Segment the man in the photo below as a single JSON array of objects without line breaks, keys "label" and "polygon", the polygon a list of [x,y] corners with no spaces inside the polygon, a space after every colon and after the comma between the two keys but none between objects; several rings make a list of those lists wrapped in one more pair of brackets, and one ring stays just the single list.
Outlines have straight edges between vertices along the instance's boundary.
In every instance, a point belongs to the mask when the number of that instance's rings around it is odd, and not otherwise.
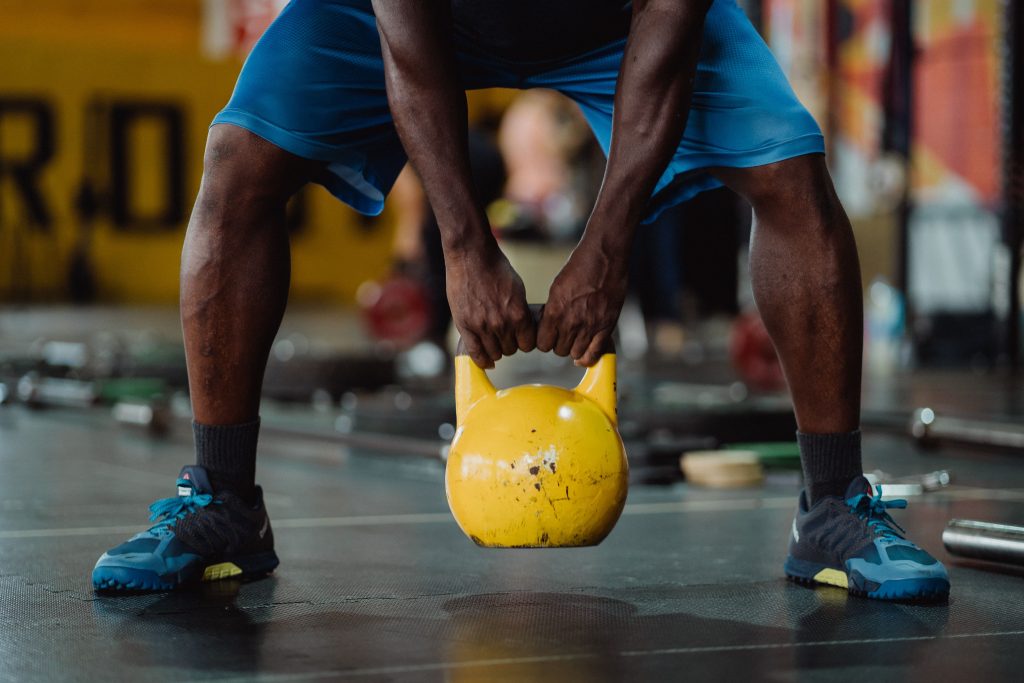
[{"label": "man", "polygon": [[[152,505],[156,525],[100,557],[92,577],[97,589],[170,589],[189,579],[263,575],[277,566],[271,530],[254,474],[261,381],[268,353],[284,311],[289,281],[289,247],[284,218],[286,200],[307,181],[317,182],[360,211],[376,214],[408,154],[432,204],[444,246],[448,297],[453,317],[473,359],[483,367],[518,350],[552,350],[583,365],[594,364],[615,326],[624,297],[631,240],[638,223],[706,189],[725,184],[749,200],[756,215],[750,269],[756,302],[779,353],[794,401],[806,486],[798,505],[785,572],[795,580],[839,585],[873,598],[944,597],[950,587],[943,565],[905,539],[861,474],[859,419],[862,329],[861,285],[854,237],[826,170],[821,132],[796,98],[764,43],[732,0],[372,0],[294,0],[254,47],[230,102],[210,128],[203,181],[185,240],[181,274],[181,309],[195,422],[197,465],[182,469],[178,496]],[[521,281],[497,246],[473,192],[467,156],[466,88],[554,88],[577,102],[609,157],[602,186],[581,242],[552,284],[542,319],[535,327]]]}]

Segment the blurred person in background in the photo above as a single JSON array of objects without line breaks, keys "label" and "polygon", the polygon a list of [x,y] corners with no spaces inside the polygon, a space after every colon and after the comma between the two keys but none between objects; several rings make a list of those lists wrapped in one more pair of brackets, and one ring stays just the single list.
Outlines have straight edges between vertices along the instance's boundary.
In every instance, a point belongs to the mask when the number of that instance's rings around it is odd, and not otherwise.
[{"label": "blurred person in background", "polygon": [[498,132],[498,144],[507,166],[509,175],[502,200],[489,214],[492,223],[502,236],[519,239],[538,239],[575,243],[583,229],[597,192],[604,163],[603,156],[578,107],[570,100],[549,89],[524,92],[512,102],[502,118]]},{"label": "blurred person in background", "polygon": [[686,339],[683,317],[682,295],[683,274],[682,232],[685,227],[683,207],[679,206],[666,210],[653,222],[640,226],[635,237],[630,266],[630,289],[635,295],[644,319],[650,352],[666,358],[681,355]]},{"label": "blurred person in background", "polygon": [[[631,243],[638,225],[703,191],[726,184],[752,204],[756,218],[750,256],[754,297],[780,357],[793,399],[806,486],[799,499],[784,572],[802,582],[831,584],[874,598],[933,598],[948,595],[949,581],[943,565],[905,538],[862,474],[859,422],[863,313],[858,257],[850,224],[832,186],[819,127],[794,94],[769,50],[734,0],[525,0],[515,3],[475,0],[293,0],[250,53],[231,99],[210,130],[202,184],[186,237],[181,268],[181,309],[193,410],[197,464],[184,467],[178,479],[178,497],[153,504],[156,525],[102,555],[92,573],[96,589],[171,589],[190,579],[261,576],[278,566],[270,523],[255,476],[261,382],[266,360],[285,308],[291,271],[284,205],[306,182],[318,182],[362,213],[377,214],[408,156],[420,177],[440,230],[450,311],[473,360],[483,368],[518,350],[552,350],[589,367],[605,352],[626,296]],[[603,182],[579,243],[552,285],[538,325],[528,309],[523,283],[499,248],[471,179],[465,90],[485,87],[554,88],[577,102],[608,157]]]}]

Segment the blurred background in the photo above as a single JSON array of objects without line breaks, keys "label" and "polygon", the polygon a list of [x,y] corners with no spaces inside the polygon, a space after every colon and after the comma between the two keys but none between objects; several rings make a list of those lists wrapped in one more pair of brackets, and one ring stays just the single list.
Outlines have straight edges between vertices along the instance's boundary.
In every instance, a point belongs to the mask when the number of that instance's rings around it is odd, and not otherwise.
[{"label": "blurred background", "polygon": [[[0,9],[0,384],[5,401],[95,405],[140,398],[188,408],[176,307],[181,242],[199,182],[207,124],[227,99],[246,52],[284,4],[279,0],[1,0]],[[826,134],[832,172],[857,234],[865,285],[868,422],[905,428],[911,408],[941,404],[971,376],[1000,386],[989,401],[960,401],[958,410],[1013,415],[1021,392],[1004,387],[1020,362],[1023,126],[1021,3],[992,0],[748,0],[741,2]],[[315,406],[343,432],[372,427],[372,419],[354,409],[383,400],[384,416],[415,404],[431,438],[450,439],[448,384],[452,340],[436,226],[414,173],[405,170],[380,217],[362,217],[314,186],[302,191],[291,204],[293,271],[290,307],[268,368],[266,395],[284,403]],[[792,435],[781,374],[752,304],[745,271],[750,209],[725,189],[706,193],[641,230],[634,251],[633,293],[622,315],[618,340],[641,405],[676,406],[675,415],[699,403],[752,406],[751,401],[779,399],[777,424],[745,441]],[[530,300],[540,302],[583,228],[603,170],[604,159],[575,105],[553,92],[493,90],[469,93],[474,176],[501,244],[525,279]],[[556,368],[556,360],[533,360],[532,370]]]}]

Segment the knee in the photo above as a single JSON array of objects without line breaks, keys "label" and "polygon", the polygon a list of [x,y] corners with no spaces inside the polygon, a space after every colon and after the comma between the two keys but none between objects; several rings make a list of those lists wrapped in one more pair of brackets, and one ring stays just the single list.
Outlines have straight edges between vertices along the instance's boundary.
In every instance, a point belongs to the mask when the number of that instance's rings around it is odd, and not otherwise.
[{"label": "knee", "polygon": [[288,200],[307,180],[305,166],[310,163],[286,152],[247,130],[231,125],[215,125],[210,130],[204,157],[203,177],[194,213],[215,223],[231,222],[235,219],[246,220],[251,216],[266,215],[285,208]]},{"label": "knee", "polygon": [[785,229],[822,234],[846,233],[850,231],[849,221],[835,192],[829,173],[822,157],[816,155],[801,157],[752,169],[744,180],[742,193],[752,207],[761,228]]}]

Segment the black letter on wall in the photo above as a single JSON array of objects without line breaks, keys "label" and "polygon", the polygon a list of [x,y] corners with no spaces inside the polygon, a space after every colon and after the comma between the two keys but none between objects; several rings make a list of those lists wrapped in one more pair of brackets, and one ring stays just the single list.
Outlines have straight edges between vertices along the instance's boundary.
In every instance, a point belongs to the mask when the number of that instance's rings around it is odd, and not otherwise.
[{"label": "black letter on wall", "polygon": [[55,151],[55,137],[54,114],[50,104],[43,100],[22,98],[0,98],[0,119],[9,115],[27,115],[34,119],[35,140],[30,153],[25,157],[16,159],[8,158],[4,153],[4,143],[0,138],[0,183],[5,176],[10,176],[24,204],[28,224],[46,231],[52,226],[52,214],[44,199],[38,183],[41,172],[53,156]]},{"label": "black letter on wall", "polygon": [[[111,197],[111,207],[113,220],[116,227],[121,230],[142,231],[173,230],[178,228],[185,218],[184,118],[180,107],[172,104],[156,103],[126,103],[118,102],[112,104],[110,111]],[[156,120],[164,129],[166,155],[165,159],[164,198],[161,210],[154,215],[140,215],[132,209],[131,188],[133,172],[130,162],[129,138],[132,126],[145,119]]]}]

